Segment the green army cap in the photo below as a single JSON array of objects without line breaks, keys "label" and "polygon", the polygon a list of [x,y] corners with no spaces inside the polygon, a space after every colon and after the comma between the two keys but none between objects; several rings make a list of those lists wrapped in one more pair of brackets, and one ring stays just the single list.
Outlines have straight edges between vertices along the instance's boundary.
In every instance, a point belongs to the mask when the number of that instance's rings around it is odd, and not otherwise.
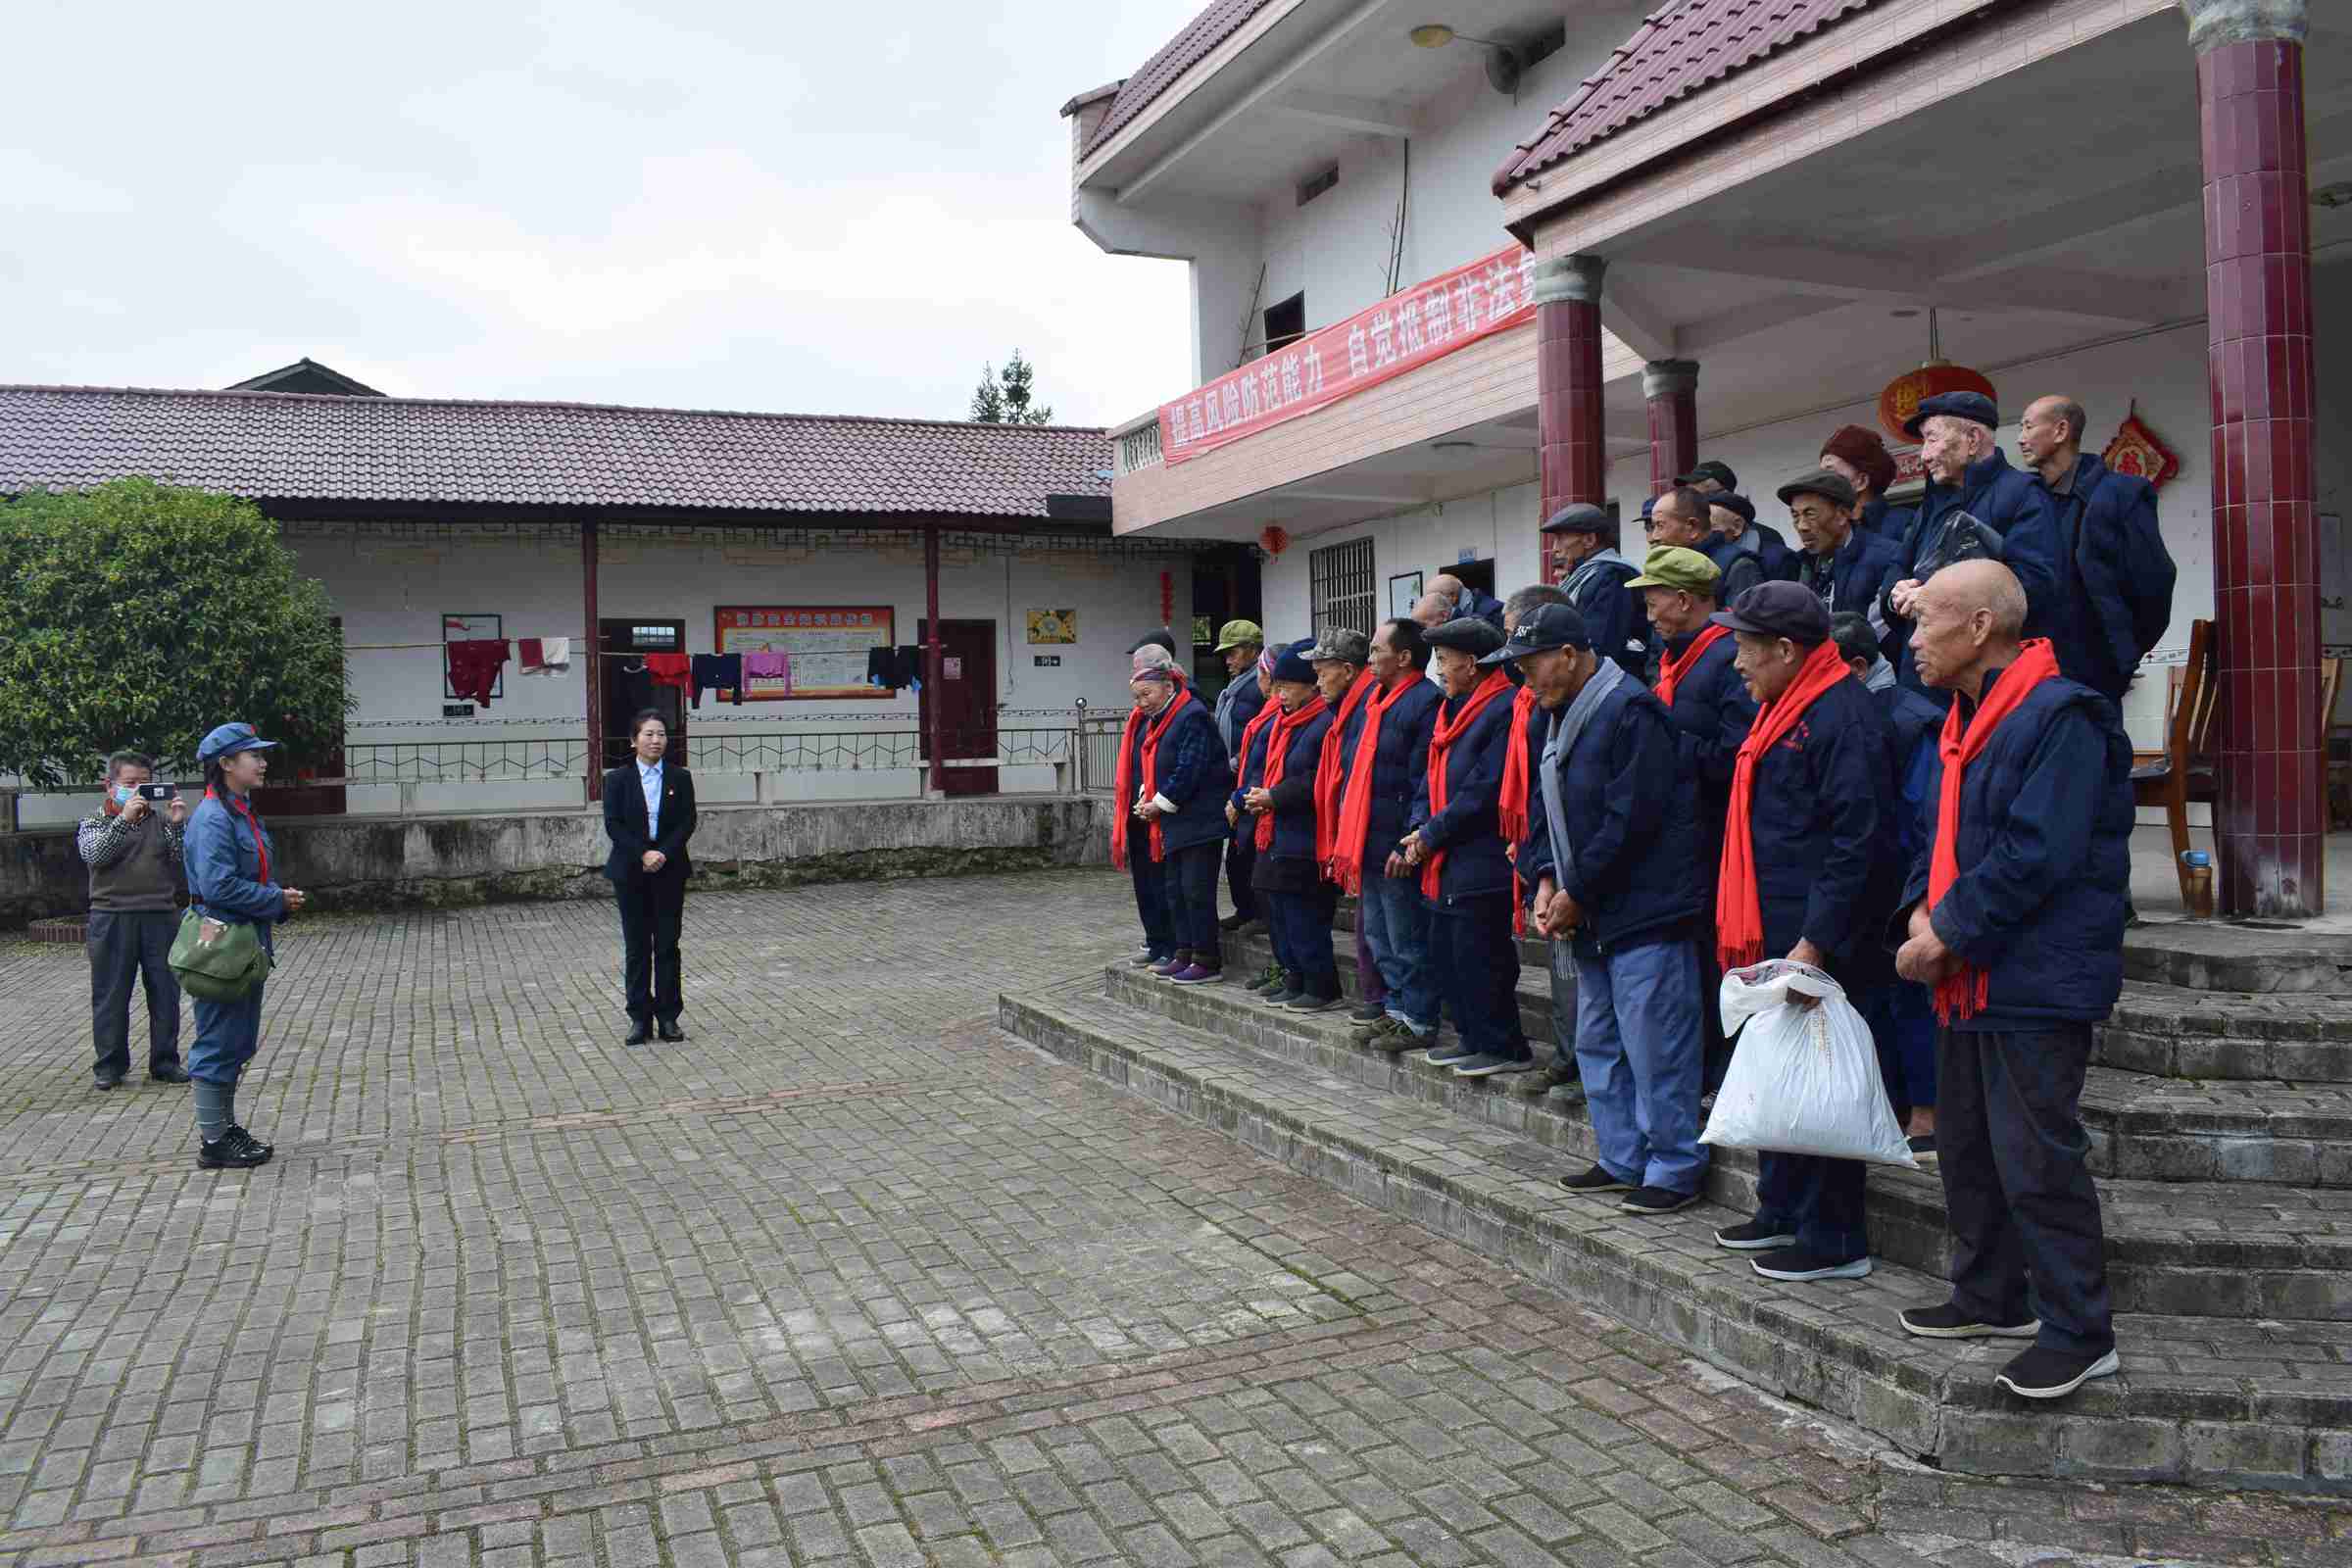
[{"label": "green army cap", "polygon": [[1713,593],[1720,577],[1720,569],[1703,554],[1686,547],[1658,546],[1649,550],[1644,560],[1642,573],[1625,584],[1630,590],[1656,586],[1695,593]]},{"label": "green army cap", "polygon": [[1250,645],[1264,646],[1265,638],[1258,623],[1245,619],[1233,619],[1222,625],[1214,651],[1220,653]]}]

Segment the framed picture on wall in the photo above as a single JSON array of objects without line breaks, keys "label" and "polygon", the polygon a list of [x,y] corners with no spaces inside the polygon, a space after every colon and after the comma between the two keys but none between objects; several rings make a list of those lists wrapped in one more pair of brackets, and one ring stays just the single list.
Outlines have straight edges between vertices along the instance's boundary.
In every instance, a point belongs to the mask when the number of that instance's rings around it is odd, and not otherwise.
[{"label": "framed picture on wall", "polygon": [[1423,572],[1416,570],[1391,576],[1388,580],[1389,618],[1410,618],[1413,605],[1423,596]]}]

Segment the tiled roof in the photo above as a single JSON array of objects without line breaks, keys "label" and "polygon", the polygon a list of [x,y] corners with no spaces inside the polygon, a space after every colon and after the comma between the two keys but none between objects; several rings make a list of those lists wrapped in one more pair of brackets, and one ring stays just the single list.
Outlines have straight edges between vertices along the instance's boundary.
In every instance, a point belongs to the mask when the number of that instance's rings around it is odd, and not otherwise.
[{"label": "tiled roof", "polygon": [[299,394],[0,385],[0,494],[81,487],[132,475],[261,500],[648,508],[846,514],[952,514],[1013,518],[1048,517],[1048,495],[1107,497],[1111,448],[1102,429],[655,409],[542,402],[447,401]]},{"label": "tiled roof", "polygon": [[1535,136],[1519,144],[1493,178],[1496,195],[1647,115],[1763,58],[1830,23],[1868,6],[1872,0],[1673,0],[1648,16],[1638,30],[1549,117]]},{"label": "tiled roof", "polygon": [[[1121,83],[1116,96],[1084,150],[1087,155],[1093,152],[1152,103],[1190,68],[1198,63],[1272,0],[1212,0],[1170,41]],[[1065,114],[1079,102],[1074,99]]]}]

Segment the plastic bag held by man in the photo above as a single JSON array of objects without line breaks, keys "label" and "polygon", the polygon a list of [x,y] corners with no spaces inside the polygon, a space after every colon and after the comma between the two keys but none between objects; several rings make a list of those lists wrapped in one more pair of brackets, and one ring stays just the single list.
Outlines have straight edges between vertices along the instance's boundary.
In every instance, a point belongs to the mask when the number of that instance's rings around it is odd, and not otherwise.
[{"label": "plastic bag held by man", "polygon": [[[1871,1032],[1835,979],[1811,965],[1781,959],[1729,971],[1721,982],[1720,1001],[1724,1032],[1738,1035],[1736,1050],[1700,1142],[1716,1146],[1774,1151],[1918,1168],[1886,1096]],[[1809,1007],[1789,1002],[1791,992],[1821,999]]]}]

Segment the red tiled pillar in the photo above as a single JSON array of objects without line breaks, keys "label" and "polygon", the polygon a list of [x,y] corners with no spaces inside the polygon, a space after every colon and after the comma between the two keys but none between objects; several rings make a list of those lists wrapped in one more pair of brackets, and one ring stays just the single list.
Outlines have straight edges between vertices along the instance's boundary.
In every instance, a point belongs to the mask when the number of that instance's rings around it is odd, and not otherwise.
[{"label": "red tiled pillar", "polygon": [[[1605,263],[1595,256],[1570,255],[1541,258],[1536,265],[1533,292],[1538,318],[1538,386],[1541,456],[1542,515],[1545,517],[1574,502],[1603,503],[1606,462],[1602,419],[1600,291]],[[1545,580],[1558,579],[1546,551]]]},{"label": "red tiled pillar", "polygon": [[2219,905],[2223,914],[2303,917],[2324,909],[2325,725],[2319,707],[2320,603],[2313,441],[2314,372],[2303,71],[2304,6],[2282,0],[2182,0],[2197,57],[2203,158],[2218,665],[2216,830]]},{"label": "red tiled pillar", "polygon": [[1696,361],[1664,360],[1645,363],[1642,385],[1647,407],[1651,459],[1651,495],[1663,495],[1680,475],[1690,472],[1697,461],[1695,391],[1700,368]]}]

